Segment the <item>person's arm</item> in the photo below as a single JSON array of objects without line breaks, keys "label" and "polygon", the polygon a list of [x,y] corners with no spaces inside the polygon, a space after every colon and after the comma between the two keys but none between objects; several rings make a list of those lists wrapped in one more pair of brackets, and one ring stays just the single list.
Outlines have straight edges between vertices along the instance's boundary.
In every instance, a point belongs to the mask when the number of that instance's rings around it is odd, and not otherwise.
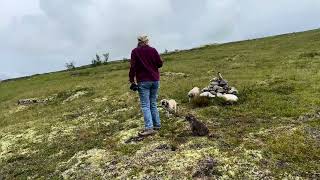
[{"label": "person's arm", "polygon": [[135,67],[136,61],[136,57],[134,53],[134,51],[131,52],[130,68],[129,75],[129,79],[130,83],[135,83],[135,79],[136,71]]},{"label": "person's arm", "polygon": [[154,49],[155,53],[154,52],[155,56],[154,54],[156,64],[158,68],[161,68],[163,66],[163,62],[159,54],[156,49]]}]

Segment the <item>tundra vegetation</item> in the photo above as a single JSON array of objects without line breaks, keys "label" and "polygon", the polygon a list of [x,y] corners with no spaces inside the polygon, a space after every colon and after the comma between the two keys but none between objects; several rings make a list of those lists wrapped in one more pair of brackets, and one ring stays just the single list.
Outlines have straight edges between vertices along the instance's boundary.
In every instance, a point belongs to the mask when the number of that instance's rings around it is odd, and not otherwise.
[{"label": "tundra vegetation", "polygon": [[[69,179],[188,179],[196,178],[227,179],[319,179],[320,173],[320,63],[320,29],[306,32],[231,43],[205,46],[188,50],[184,50],[162,55],[165,62],[162,72],[162,79],[159,99],[168,98],[178,101],[181,111],[191,113],[207,125],[211,136],[193,137],[188,124],[181,118],[172,117],[167,118],[161,109],[162,128],[156,135],[145,139],[132,139],[143,126],[143,121],[137,94],[129,91],[128,76],[129,62],[111,62],[107,65],[98,66],[33,76],[0,83],[0,179],[58,179],[62,178]],[[187,93],[195,86],[204,87],[217,72],[221,72],[227,80],[239,90],[239,100],[237,104],[227,106],[218,102],[201,100],[198,107],[189,103]],[[18,104],[19,99],[38,99],[40,103]]]}]

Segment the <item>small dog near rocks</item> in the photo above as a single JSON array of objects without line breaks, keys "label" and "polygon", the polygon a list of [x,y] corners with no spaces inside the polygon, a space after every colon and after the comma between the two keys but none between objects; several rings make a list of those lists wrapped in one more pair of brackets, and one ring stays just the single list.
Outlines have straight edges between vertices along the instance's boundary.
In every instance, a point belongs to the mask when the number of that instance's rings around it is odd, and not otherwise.
[{"label": "small dog near rocks", "polygon": [[192,134],[195,136],[207,136],[209,134],[209,130],[205,124],[196,119],[196,117],[191,114],[188,114],[185,118],[185,120],[189,122],[190,123],[191,131],[192,129]]},{"label": "small dog near rocks", "polygon": [[188,92],[189,101],[190,103],[192,99],[199,96],[201,92],[200,89],[201,88],[195,87],[193,89]]},{"label": "small dog near rocks", "polygon": [[162,99],[160,102],[162,107],[166,110],[166,114],[168,118],[171,112],[171,114],[176,114],[177,112],[177,103],[176,101],[172,99],[168,100],[166,99]]}]

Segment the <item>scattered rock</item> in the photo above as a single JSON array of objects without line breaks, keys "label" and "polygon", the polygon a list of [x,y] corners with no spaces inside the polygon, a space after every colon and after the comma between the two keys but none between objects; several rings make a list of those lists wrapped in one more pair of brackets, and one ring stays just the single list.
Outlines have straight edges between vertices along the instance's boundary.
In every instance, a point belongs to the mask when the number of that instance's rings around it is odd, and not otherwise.
[{"label": "scattered rock", "polygon": [[298,121],[306,122],[307,121],[311,121],[317,119],[319,119],[320,117],[320,111],[318,111],[314,113],[311,113],[299,116]]},{"label": "scattered rock", "polygon": [[305,172],[300,175],[304,175],[302,176],[308,179],[316,180],[320,179],[320,172],[313,171],[309,172]]},{"label": "scattered rock", "polygon": [[306,129],[305,127],[305,131],[314,139],[319,142],[320,142],[320,130],[316,128],[311,127],[307,127]]},{"label": "scattered rock", "polygon": [[18,105],[26,105],[35,104],[39,102],[39,100],[37,99],[20,99],[22,100],[18,100]]},{"label": "scattered rock", "polygon": [[285,168],[289,166],[290,165],[286,162],[282,160],[281,160],[277,162],[276,165],[277,167],[283,169],[281,168]]},{"label": "scattered rock", "polygon": [[177,147],[170,145],[166,144],[162,144],[160,145],[154,149],[158,150],[167,150],[176,151]]},{"label": "scattered rock", "polygon": [[30,105],[34,104],[47,103],[53,100],[55,98],[53,97],[47,97],[49,98],[39,99],[41,98],[36,98],[22,99],[18,100],[18,103],[16,104],[21,105]]},{"label": "scattered rock", "polygon": [[127,144],[132,143],[136,143],[144,140],[145,137],[143,136],[133,136],[135,137],[131,137],[123,143]]}]

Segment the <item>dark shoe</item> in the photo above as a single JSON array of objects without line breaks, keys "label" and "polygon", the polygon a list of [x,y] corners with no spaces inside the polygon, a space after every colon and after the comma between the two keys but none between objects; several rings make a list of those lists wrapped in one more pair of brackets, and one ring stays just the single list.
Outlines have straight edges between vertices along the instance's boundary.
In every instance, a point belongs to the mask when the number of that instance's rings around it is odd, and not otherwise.
[{"label": "dark shoe", "polygon": [[143,131],[138,133],[140,137],[141,136],[147,136],[152,135],[156,133],[157,132],[152,129],[147,129],[143,130]]},{"label": "dark shoe", "polygon": [[156,131],[158,131],[162,128],[160,127],[155,127],[153,129]]}]

